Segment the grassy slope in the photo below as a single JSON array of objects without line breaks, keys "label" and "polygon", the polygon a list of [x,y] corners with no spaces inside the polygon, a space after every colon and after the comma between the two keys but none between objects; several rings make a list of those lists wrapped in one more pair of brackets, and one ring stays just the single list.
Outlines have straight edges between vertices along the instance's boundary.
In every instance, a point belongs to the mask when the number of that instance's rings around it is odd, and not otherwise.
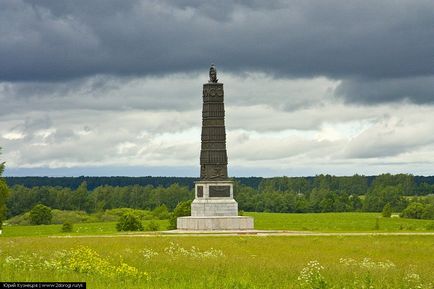
[{"label": "grassy slope", "polygon": [[[434,238],[430,236],[387,236],[327,237],[190,237],[159,236],[146,238],[140,237],[96,238],[70,238],[62,239],[39,237],[11,238],[0,238],[0,281],[88,281],[88,288],[222,288],[300,288],[297,278],[301,270],[310,260],[318,260],[324,269],[321,273],[329,285],[339,288],[367,288],[406,288],[413,288],[407,279],[410,274],[417,274],[421,288],[433,288],[434,280],[433,270],[434,266]],[[61,250],[70,250],[79,246],[85,246],[93,249],[113,264],[126,263],[150,274],[150,281],[135,281],[130,278],[126,280],[105,278],[92,271],[88,273],[51,271],[32,269],[15,268],[3,261],[9,256],[15,257],[26,256],[48,260]],[[219,258],[197,258],[190,256],[175,256],[165,253],[164,249],[170,246],[170,241],[188,249],[194,246],[203,251],[212,248],[223,251],[224,256]],[[349,267],[339,263],[340,258],[352,258],[358,262],[366,258],[377,263],[391,261],[395,266],[384,270],[377,266],[371,268]],[[159,254],[148,259],[142,254],[145,248]]]}]

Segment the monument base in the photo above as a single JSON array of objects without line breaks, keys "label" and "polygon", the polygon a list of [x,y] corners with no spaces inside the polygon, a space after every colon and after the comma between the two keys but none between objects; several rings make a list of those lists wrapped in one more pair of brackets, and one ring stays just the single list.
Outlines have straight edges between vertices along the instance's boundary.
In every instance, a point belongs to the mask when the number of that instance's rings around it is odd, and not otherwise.
[{"label": "monument base", "polygon": [[238,206],[237,202],[233,199],[195,199],[191,205],[191,216],[195,217],[204,216],[238,216]]},{"label": "monument base", "polygon": [[252,217],[242,216],[189,216],[185,217],[181,217],[177,218],[177,230],[195,230],[199,231],[226,230],[250,230],[254,229],[254,223]]},{"label": "monument base", "polygon": [[233,182],[229,180],[212,181],[206,180],[202,180],[195,183],[195,198],[191,205],[191,216],[179,217],[177,220],[177,229],[188,231],[220,231],[224,230],[229,231],[250,230],[254,230],[254,222],[252,217],[242,216],[238,216],[238,204],[233,198]]}]

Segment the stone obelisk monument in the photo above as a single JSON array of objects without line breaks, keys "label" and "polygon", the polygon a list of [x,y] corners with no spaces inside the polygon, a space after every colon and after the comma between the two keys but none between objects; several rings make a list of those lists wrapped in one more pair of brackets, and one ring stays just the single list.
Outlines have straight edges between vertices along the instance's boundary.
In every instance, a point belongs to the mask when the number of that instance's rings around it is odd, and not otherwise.
[{"label": "stone obelisk monument", "polygon": [[223,83],[218,83],[216,67],[212,64],[209,74],[210,77],[209,82],[203,85],[202,133],[201,138],[200,169],[200,180],[195,183],[195,198],[191,206],[191,217],[181,217],[177,219],[177,228],[180,230],[242,230],[253,229],[253,218],[250,217],[238,216],[238,205],[233,196],[233,183],[228,177],[227,166],[228,162],[227,158],[225,124],[224,96]]}]

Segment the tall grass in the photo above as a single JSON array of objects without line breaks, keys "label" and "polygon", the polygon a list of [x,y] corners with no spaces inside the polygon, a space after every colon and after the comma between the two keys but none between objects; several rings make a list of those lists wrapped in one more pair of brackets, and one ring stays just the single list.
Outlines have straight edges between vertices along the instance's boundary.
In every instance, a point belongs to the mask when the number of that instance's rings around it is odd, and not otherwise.
[{"label": "tall grass", "polygon": [[294,237],[213,237],[209,236],[193,237],[160,236],[150,237],[125,237],[107,238],[103,237],[71,238],[22,237],[0,238],[0,281],[86,281],[89,288],[259,288],[433,288],[434,280],[434,238],[430,236],[410,236]]}]

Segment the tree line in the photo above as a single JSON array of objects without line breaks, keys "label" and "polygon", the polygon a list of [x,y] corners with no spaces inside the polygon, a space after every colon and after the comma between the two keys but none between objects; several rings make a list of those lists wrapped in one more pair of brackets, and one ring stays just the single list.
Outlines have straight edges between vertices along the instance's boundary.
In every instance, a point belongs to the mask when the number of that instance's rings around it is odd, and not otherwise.
[{"label": "tree line", "polygon": [[[98,187],[106,185],[115,187],[118,186],[120,187],[137,185],[144,186],[151,185],[155,187],[161,186],[166,187],[176,183],[182,186],[186,186],[190,189],[194,187],[194,183],[200,179],[192,177],[157,177],[153,176],[133,177],[118,176],[104,177],[90,177],[86,176],[74,177],[32,177],[28,176],[26,177],[6,177],[4,178],[8,186],[11,187],[15,185],[22,185],[31,188],[33,187],[48,186],[56,187],[54,186],[66,187],[75,190],[85,181],[89,190],[93,190]],[[241,177],[235,179],[243,184],[256,188],[258,187],[263,178],[259,177]]]},{"label": "tree line", "polygon": [[10,217],[29,211],[37,204],[42,204],[53,209],[66,210],[84,211],[88,213],[100,212],[111,209],[120,208],[128,208],[152,210],[164,204],[171,212],[180,202],[192,199],[194,194],[192,190],[185,186],[181,186],[177,184],[173,184],[167,187],[160,186],[156,187],[151,185],[143,186],[137,185],[121,187],[115,187],[106,185],[97,187],[93,190],[88,190],[87,183],[83,181],[80,186],[74,190],[67,187],[58,187],[45,186],[29,188],[21,185],[16,185],[10,188],[10,194],[6,203],[7,209],[7,216]]},{"label": "tree line", "polygon": [[[290,190],[299,193],[307,194],[315,188],[325,187],[337,192],[345,192],[354,195],[364,195],[374,186],[386,182],[390,185],[394,185],[402,184],[406,190],[404,194],[410,196],[421,196],[434,193],[434,176],[414,176],[410,174],[400,174],[394,175],[388,174],[384,174],[377,176],[365,176],[357,174],[353,176],[343,176],[321,175],[306,177],[275,177],[271,178],[253,177],[238,177],[233,179],[243,185],[262,191],[269,189],[280,191],[285,191]],[[182,186],[186,186],[190,189],[194,188],[194,183],[199,178],[189,177],[156,177],[152,176],[136,177],[124,177],[120,176],[104,177],[88,177],[83,176],[79,177],[3,177],[9,187],[16,185],[22,185],[28,188],[46,186],[57,187],[55,186],[65,187],[75,190],[85,181],[87,185],[87,188],[91,191],[100,186],[106,185],[116,187],[120,187],[137,185],[144,186],[151,185],[155,187],[161,186],[166,187],[176,183]]]},{"label": "tree line", "polygon": [[[328,175],[320,175],[313,177],[286,177],[264,178],[257,182],[258,178],[244,178],[242,182],[235,178],[234,195],[239,204],[239,209],[246,211],[269,212],[341,212],[356,211],[381,212],[387,203],[394,212],[401,212],[411,202],[416,201],[424,203],[434,198],[422,197],[434,193],[434,185],[426,182],[418,182],[415,176],[404,174],[392,175],[388,173],[371,178],[364,176],[356,175],[349,177],[339,177]],[[49,185],[28,187],[20,184],[10,186],[10,194],[7,199],[8,217],[14,216],[28,211],[36,205],[40,203],[55,209],[85,211],[89,213],[124,207],[152,210],[163,204],[171,211],[181,202],[194,199],[194,192],[192,186],[188,184],[169,183],[165,185],[141,185],[137,184],[124,186],[102,185],[90,189],[87,181],[77,178],[83,181],[75,188]],[[256,185],[249,185],[249,179]]]}]

